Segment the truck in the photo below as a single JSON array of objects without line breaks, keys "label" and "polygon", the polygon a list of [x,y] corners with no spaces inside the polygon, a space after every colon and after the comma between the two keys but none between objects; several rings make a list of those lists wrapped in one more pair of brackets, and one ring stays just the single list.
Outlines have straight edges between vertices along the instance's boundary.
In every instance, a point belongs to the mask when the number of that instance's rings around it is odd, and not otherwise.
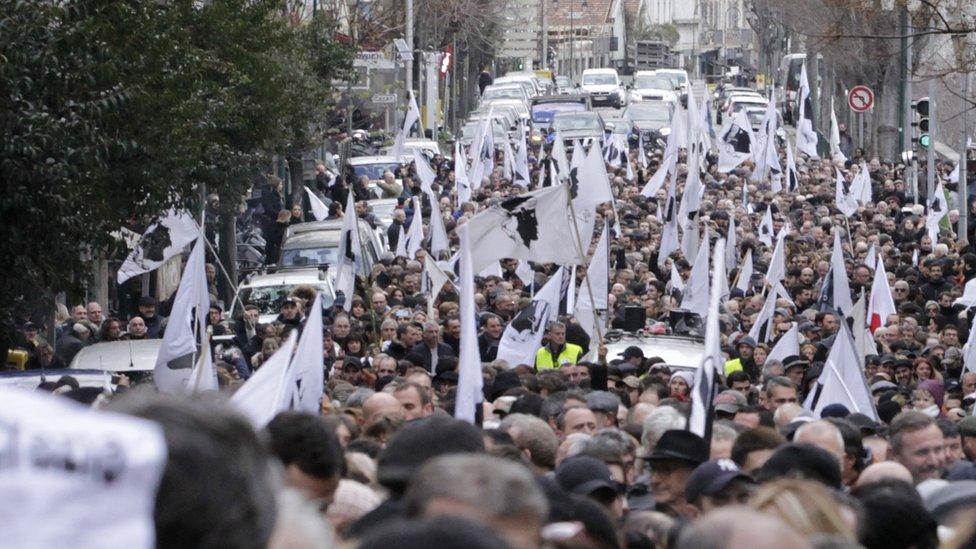
[{"label": "truck", "polygon": [[661,68],[669,68],[674,66],[674,54],[671,52],[669,44],[663,41],[651,40],[636,40],[632,47],[632,67],[634,71],[647,70],[653,70]]}]

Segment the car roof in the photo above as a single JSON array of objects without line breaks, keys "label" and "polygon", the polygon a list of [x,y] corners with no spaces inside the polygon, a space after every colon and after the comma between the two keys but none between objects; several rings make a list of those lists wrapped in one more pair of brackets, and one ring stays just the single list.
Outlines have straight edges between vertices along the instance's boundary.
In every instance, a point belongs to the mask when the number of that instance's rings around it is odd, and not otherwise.
[{"label": "car roof", "polygon": [[757,95],[755,96],[744,94],[740,95],[734,95],[730,97],[730,102],[737,103],[745,103],[764,104],[768,104],[768,100],[765,99]]},{"label": "car roof", "polygon": [[607,360],[620,359],[626,347],[635,346],[641,349],[644,354],[645,358],[658,357],[662,358],[667,365],[675,368],[688,369],[697,369],[704,354],[704,341],[700,338],[686,336],[668,335],[648,335],[614,331],[607,333]]},{"label": "car roof", "polygon": [[583,74],[591,73],[592,74],[617,74],[617,70],[610,68],[591,68],[583,70]]},{"label": "car roof", "polygon": [[255,275],[240,284],[241,289],[250,288],[269,287],[287,285],[307,284],[312,285],[326,284],[328,277],[322,277],[322,271],[316,268],[302,268],[298,269],[284,269],[275,272]]},{"label": "car roof", "polygon": [[398,157],[387,155],[380,155],[378,156],[363,156],[348,158],[347,163],[354,166],[360,165],[371,164],[394,163],[399,163]]},{"label": "car roof", "polygon": [[595,117],[599,118],[599,113],[592,111],[570,111],[566,112],[559,112],[555,113],[553,118],[577,117],[582,116]]},{"label": "car roof", "polygon": [[53,370],[13,370],[0,372],[0,386],[11,387],[33,390],[42,382],[55,382],[63,376],[69,376],[75,379],[81,387],[103,387],[113,372],[100,369],[75,369],[71,370],[55,369]]},{"label": "car roof", "polygon": [[145,371],[150,371],[154,369],[157,356],[163,341],[162,339],[147,339],[145,340],[132,340],[97,343],[93,345],[82,348],[74,358],[68,370],[62,370],[66,374],[70,374],[70,370],[79,369],[89,370],[98,369],[112,372]]}]

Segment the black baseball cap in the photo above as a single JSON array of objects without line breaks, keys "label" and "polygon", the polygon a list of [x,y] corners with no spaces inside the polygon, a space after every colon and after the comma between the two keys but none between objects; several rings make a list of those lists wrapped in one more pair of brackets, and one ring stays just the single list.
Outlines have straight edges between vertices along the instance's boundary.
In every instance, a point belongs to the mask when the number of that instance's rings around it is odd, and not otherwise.
[{"label": "black baseball cap", "polygon": [[686,484],[685,495],[687,502],[694,502],[705,496],[714,496],[726,488],[733,480],[741,479],[751,484],[755,481],[747,474],[743,472],[735,462],[726,458],[706,461],[694,469]]},{"label": "black baseball cap", "polygon": [[580,495],[588,496],[600,492],[606,493],[611,492],[615,495],[623,493],[623,486],[612,478],[612,474],[604,462],[591,456],[574,456],[564,460],[555,470],[556,481],[567,491]]}]

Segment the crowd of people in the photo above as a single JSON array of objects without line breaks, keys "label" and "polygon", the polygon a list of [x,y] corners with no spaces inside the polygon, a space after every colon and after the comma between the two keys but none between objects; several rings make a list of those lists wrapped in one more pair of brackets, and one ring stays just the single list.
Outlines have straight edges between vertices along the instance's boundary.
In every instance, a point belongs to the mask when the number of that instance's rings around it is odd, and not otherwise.
[{"label": "crowd of people", "polygon": [[[320,547],[343,543],[358,547],[710,547],[968,547],[976,543],[976,364],[966,364],[964,346],[972,325],[967,303],[958,303],[967,281],[976,277],[976,207],[948,183],[949,164],[935,168],[948,189],[949,221],[932,241],[925,223],[925,198],[910,197],[904,164],[857,156],[845,162],[797,157],[797,190],[773,192],[769,179],[751,181],[752,161],[721,174],[711,153],[702,172],[703,196],[695,222],[714,239],[725,237],[734,225],[737,259],[751,252],[755,274],[748,284],[733,284],[720,315],[722,351],[726,360],[712,408],[708,439],[688,431],[694,376],[632,346],[609,361],[605,344],[587,333],[571,313],[551,322],[533,363],[509,364],[496,359],[503,331],[558,266],[533,264],[530,283],[517,273],[517,261],[503,260],[497,274],[476,277],[477,324],[484,388],[477,426],[454,419],[461,340],[458,294],[449,284],[435,297],[424,290],[424,250],[412,258],[396,257],[398,231],[390,229],[389,253],[323,316],[325,391],[320,415],[284,411],[257,433],[216,398],[185,400],[154,395],[150,386],[123,388],[110,398],[73,388],[70,377],[44,384],[43,389],[160,423],[170,454],[155,505],[156,540],[160,547]],[[664,161],[662,150],[631,149],[631,167],[607,168],[615,201],[599,206],[594,240],[605,224],[612,226],[609,325],[623,327],[626,308],[643,308],[649,333],[668,333],[692,266],[680,250],[658,262],[666,189],[647,197],[640,190]],[[897,309],[876,328],[862,367],[876,413],[857,412],[831,402],[817,414],[803,407],[848,319],[821,300],[836,233],[841,235],[853,299],[871,292],[877,257],[882,261]],[[167,306],[146,297],[130,320],[104,316],[99,303],[75,306],[60,325],[55,349],[40,339],[38,325],[24,324],[22,338],[33,368],[62,368],[89,342],[162,337]],[[282,301],[276,321],[261,325],[254,307],[228,325],[218,305],[207,316],[214,334],[233,334],[235,349],[215,358],[222,393],[231,393],[263,366],[293,330],[302,330],[316,291],[306,286]],[[434,190],[453,249],[457,248],[457,227],[488,206],[525,191],[496,169],[473,191],[472,200],[458,205],[453,159],[436,156]],[[760,341],[748,335],[767,299],[764,278],[774,248],[759,239],[759,225],[769,209],[776,233],[786,228],[786,271],[771,328]],[[405,167],[383,191],[401,199],[393,222],[404,228],[415,215],[439,215],[410,167]],[[850,181],[864,162],[870,174],[873,200],[847,217],[836,208],[836,168]],[[322,184],[340,218],[346,194],[365,182],[323,177],[339,188]],[[799,335],[799,354],[768,359],[777,340],[795,326]],[[534,182],[549,169],[549,146],[529,158]],[[301,217],[272,192],[264,211]],[[961,207],[973,212],[965,236],[954,233]],[[683,151],[676,164],[679,194],[690,169]],[[359,216],[372,223],[365,200],[356,204]],[[209,265],[208,282],[215,285],[216,269]]]}]

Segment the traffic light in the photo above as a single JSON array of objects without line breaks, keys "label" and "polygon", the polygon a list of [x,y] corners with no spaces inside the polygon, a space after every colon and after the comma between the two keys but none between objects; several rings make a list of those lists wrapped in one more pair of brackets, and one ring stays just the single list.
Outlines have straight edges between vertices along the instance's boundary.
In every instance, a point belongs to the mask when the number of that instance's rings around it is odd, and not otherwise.
[{"label": "traffic light", "polygon": [[930,144],[930,136],[929,132],[930,126],[930,120],[929,116],[930,110],[930,101],[928,97],[924,97],[915,102],[915,110],[918,117],[917,125],[920,133],[918,140],[919,144],[924,148],[928,148]]}]

